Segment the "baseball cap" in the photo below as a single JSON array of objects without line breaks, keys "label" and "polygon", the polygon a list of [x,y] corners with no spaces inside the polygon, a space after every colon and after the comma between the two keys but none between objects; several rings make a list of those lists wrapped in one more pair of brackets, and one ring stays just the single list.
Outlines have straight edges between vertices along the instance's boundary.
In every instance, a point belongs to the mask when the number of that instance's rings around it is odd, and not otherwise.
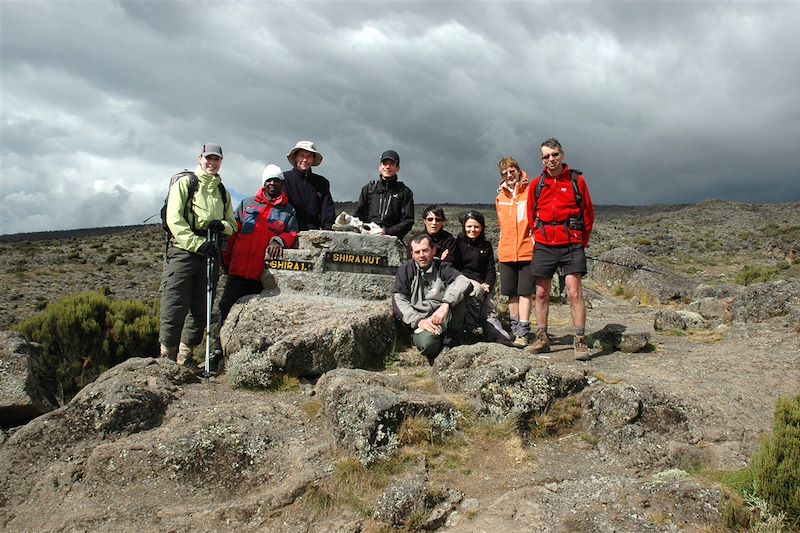
[{"label": "baseball cap", "polygon": [[399,157],[398,153],[393,150],[387,150],[382,153],[380,160],[381,162],[387,159],[392,160],[395,164],[400,165]]},{"label": "baseball cap", "polygon": [[220,145],[213,143],[207,143],[203,145],[201,155],[204,156],[211,155],[215,155],[223,159],[223,154],[222,149]]}]

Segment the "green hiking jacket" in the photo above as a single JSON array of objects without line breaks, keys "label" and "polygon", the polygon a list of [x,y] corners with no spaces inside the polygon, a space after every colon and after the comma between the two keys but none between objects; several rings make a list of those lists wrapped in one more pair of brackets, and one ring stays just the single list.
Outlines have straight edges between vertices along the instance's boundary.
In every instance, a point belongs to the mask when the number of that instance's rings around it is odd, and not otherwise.
[{"label": "green hiking jacket", "polygon": [[236,224],[230,194],[226,191],[228,197],[226,205],[220,195],[218,186],[221,180],[218,174],[213,176],[203,173],[199,166],[194,172],[199,182],[198,190],[194,194],[188,214],[189,221],[184,218],[184,205],[187,200],[190,177],[184,177],[175,182],[169,191],[166,215],[167,223],[173,236],[172,245],[190,252],[196,252],[201,245],[206,241],[206,234],[205,229],[212,220],[222,220],[224,227],[224,236],[230,236],[235,232]]}]

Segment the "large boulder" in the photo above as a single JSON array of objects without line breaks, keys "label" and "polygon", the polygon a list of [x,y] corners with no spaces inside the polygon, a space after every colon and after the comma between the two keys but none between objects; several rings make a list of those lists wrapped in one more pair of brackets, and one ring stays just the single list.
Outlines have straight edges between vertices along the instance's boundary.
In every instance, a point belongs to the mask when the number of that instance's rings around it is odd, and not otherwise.
[{"label": "large boulder", "polygon": [[0,331],[0,426],[8,427],[24,423],[55,408],[55,403],[46,392],[34,369],[35,362],[41,348],[36,344],[28,342],[22,337],[16,333],[5,331]]},{"label": "large boulder", "polygon": [[633,293],[641,292],[647,295],[655,303],[664,303],[683,300],[689,296],[695,285],[691,279],[654,263],[647,257],[633,248],[627,247],[619,247],[603,253],[596,262],[591,272],[591,278],[610,290],[620,286]]},{"label": "large boulder", "polygon": [[292,294],[278,294],[273,290],[268,290],[260,295],[241,299],[232,309],[221,331],[221,341],[226,355],[231,355],[243,349],[263,353],[280,371],[300,376],[317,375],[338,367],[354,368],[376,366],[390,353],[394,336],[394,321],[389,303],[329,297],[311,297]]},{"label": "large boulder", "polygon": [[479,414],[498,420],[521,419],[543,412],[556,400],[579,391],[588,384],[583,369],[574,368],[554,367],[541,360],[524,355],[519,350],[494,343],[479,343],[474,345],[460,346],[439,355],[434,362],[436,381],[443,391],[462,394],[473,406]]},{"label": "large boulder", "polygon": [[696,421],[700,419],[702,414],[697,408],[685,405],[678,400],[651,387],[636,388],[627,384],[594,386],[584,392],[584,423],[588,432],[599,438],[598,447],[611,457],[621,458],[624,462],[640,468],[657,467],[683,467],[697,459],[699,451],[694,446],[702,439],[702,431]]},{"label": "large boulder", "polygon": [[338,443],[354,454],[361,463],[367,465],[394,452],[399,446],[398,429],[407,416],[424,416],[430,419],[433,430],[442,434],[456,430],[456,413],[454,407],[443,397],[407,388],[390,377],[363,370],[353,369],[337,369],[323,375],[318,381],[315,389],[322,402],[322,413],[329,423]]},{"label": "large boulder", "polygon": [[264,523],[277,511],[289,505],[321,478],[330,462],[328,436],[308,425],[308,416],[288,399],[278,396],[265,402],[264,395],[232,391],[214,378],[202,384],[191,372],[166,359],[131,359],[106,372],[63,407],[38,418],[14,432],[0,448],[0,529],[12,531],[187,531],[199,528],[218,531],[274,530]]},{"label": "large boulder", "polygon": [[456,524],[457,531],[574,532],[597,533],[615,531],[634,532],[668,532],[712,529],[718,525],[720,515],[718,510],[723,499],[719,488],[705,486],[691,479],[658,477],[639,479],[622,473],[615,475],[600,472],[585,478],[564,477],[541,485],[516,487],[490,503],[466,525],[464,520]]},{"label": "large boulder", "polygon": [[731,313],[734,321],[747,322],[760,322],[774,317],[785,316],[790,320],[800,320],[800,281],[794,280],[782,280],[774,282],[750,285],[734,298],[731,304]]},{"label": "large boulder", "polygon": [[38,477],[52,468],[54,462],[73,456],[80,456],[74,449],[93,448],[101,440],[112,439],[153,428],[160,424],[169,404],[174,400],[178,385],[197,381],[196,377],[188,370],[166,359],[132,358],[111,369],[81,391],[66,405],[37,418],[13,433],[0,450],[0,465],[6,475],[0,479],[0,492],[4,501],[19,502],[26,498]]}]

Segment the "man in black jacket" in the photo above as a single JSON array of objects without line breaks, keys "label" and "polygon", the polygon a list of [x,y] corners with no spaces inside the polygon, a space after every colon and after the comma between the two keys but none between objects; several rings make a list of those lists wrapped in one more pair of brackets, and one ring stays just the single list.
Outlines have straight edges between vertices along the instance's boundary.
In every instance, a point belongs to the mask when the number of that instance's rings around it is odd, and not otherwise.
[{"label": "man in black jacket", "polygon": [[399,180],[397,174],[400,168],[399,156],[395,150],[388,150],[382,153],[378,168],[380,175],[380,179],[369,183],[362,188],[355,214],[364,223],[374,222],[382,228],[382,234],[395,236],[402,241],[403,237],[408,233],[413,225],[414,217],[414,204],[412,191]]},{"label": "man in black jacket", "polygon": [[315,229],[331,230],[335,216],[334,206],[330,190],[330,183],[326,178],[311,171],[311,167],[319,165],[323,159],[322,154],[316,150],[313,141],[298,141],[293,149],[286,156],[293,168],[283,173],[284,179],[283,189],[296,212],[300,231]]}]

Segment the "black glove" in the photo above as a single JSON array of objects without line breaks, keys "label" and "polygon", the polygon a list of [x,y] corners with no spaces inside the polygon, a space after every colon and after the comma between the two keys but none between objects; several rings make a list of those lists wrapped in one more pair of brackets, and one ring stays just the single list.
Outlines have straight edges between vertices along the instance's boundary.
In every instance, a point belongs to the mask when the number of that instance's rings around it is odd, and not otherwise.
[{"label": "black glove", "polygon": [[217,243],[218,242],[206,241],[198,248],[197,253],[204,255],[208,258],[212,258],[216,257],[219,251]]},{"label": "black glove", "polygon": [[218,220],[213,220],[208,224],[207,229],[211,231],[213,233],[222,233],[224,230],[224,225],[222,221]]}]

